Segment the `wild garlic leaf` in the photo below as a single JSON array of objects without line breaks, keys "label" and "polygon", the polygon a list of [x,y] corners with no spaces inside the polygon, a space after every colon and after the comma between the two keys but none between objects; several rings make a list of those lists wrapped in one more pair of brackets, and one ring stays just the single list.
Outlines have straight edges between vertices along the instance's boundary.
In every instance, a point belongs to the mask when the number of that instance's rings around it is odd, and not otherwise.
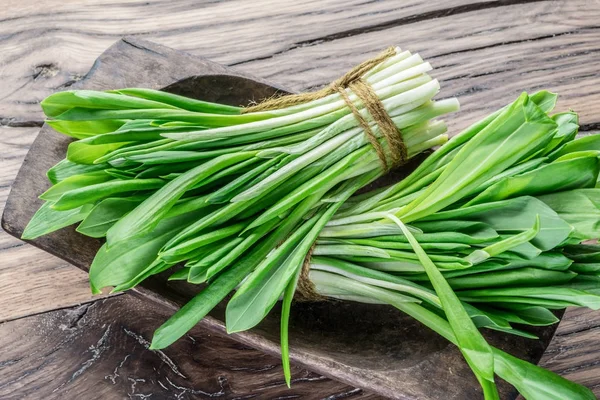
[{"label": "wild garlic leaf", "polygon": [[53,202],[45,202],[34,215],[25,228],[21,238],[25,240],[32,240],[39,237],[76,223],[84,219],[93,208],[93,204],[89,204],[65,211],[58,211],[52,208]]},{"label": "wild garlic leaf", "polygon": [[460,199],[464,193],[484,182],[494,175],[501,172],[516,162],[545,145],[549,141],[548,133],[556,129],[556,123],[546,116],[524,93],[519,99],[467,143],[450,162],[438,179],[434,182],[415,200],[398,212],[398,216],[409,222],[420,219],[442,209]]},{"label": "wild garlic leaf", "polygon": [[563,219],[575,228],[575,232],[580,240],[590,239],[597,239],[600,235],[600,189],[595,188],[593,189],[580,189],[544,195],[538,198],[551,208]]},{"label": "wild garlic leaf", "polygon": [[79,225],[76,230],[81,233],[87,236],[97,238],[104,237],[109,228],[121,218],[140,204],[142,200],[134,198],[108,198],[103,200],[94,206],[91,211]]},{"label": "wild garlic leaf", "polygon": [[598,157],[585,157],[553,162],[516,176],[509,177],[493,185],[467,203],[466,206],[502,200],[515,197],[527,195],[536,196],[551,193],[582,188],[593,188],[597,181],[600,168]]},{"label": "wild garlic leaf", "polygon": [[[512,199],[476,205],[453,210],[438,212],[426,218],[427,221],[436,221],[456,219],[483,222],[499,232],[513,233],[526,230],[533,226],[538,215],[540,219],[540,233],[530,242],[542,251],[551,250],[565,241],[574,228],[560,216],[550,207],[543,202],[533,197],[523,196]],[[579,189],[583,190],[594,190],[592,189]]]}]

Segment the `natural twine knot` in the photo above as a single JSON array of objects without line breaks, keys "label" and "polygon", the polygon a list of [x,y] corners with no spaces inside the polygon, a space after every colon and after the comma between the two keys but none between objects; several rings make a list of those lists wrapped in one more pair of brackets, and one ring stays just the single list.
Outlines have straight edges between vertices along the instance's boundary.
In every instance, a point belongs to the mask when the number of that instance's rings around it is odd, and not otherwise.
[{"label": "natural twine knot", "polygon": [[[394,167],[404,164],[407,160],[407,150],[402,138],[401,134],[384,107],[373,88],[362,79],[363,75],[377,65],[396,54],[395,47],[390,47],[376,57],[365,61],[354,67],[344,75],[327,86],[317,91],[304,93],[287,95],[271,98],[254,105],[249,106],[243,109],[242,113],[265,111],[293,106],[322,98],[335,93],[339,93],[364,131],[367,138],[375,150],[385,172]],[[388,143],[390,151],[391,165],[389,163],[385,152],[371,128],[369,122],[365,120],[356,106],[350,99],[346,89],[350,89],[360,100]]]},{"label": "natural twine knot", "polygon": [[[406,146],[399,131],[372,87],[362,79],[363,75],[377,65],[396,54],[395,47],[390,47],[381,54],[354,67],[341,77],[322,89],[317,91],[271,98],[243,109],[242,113],[265,111],[293,106],[322,98],[335,93],[339,93],[364,131],[365,135],[376,152],[385,173],[394,167],[404,164],[408,159]],[[309,280],[310,261],[314,245],[307,254],[299,276],[295,298],[301,301],[322,301],[326,298],[317,293],[314,284]],[[350,89],[359,99],[368,113],[379,129],[388,144],[390,151],[391,165],[389,164],[385,151],[371,128],[369,123],[362,115],[355,104],[351,101],[346,89]]]}]

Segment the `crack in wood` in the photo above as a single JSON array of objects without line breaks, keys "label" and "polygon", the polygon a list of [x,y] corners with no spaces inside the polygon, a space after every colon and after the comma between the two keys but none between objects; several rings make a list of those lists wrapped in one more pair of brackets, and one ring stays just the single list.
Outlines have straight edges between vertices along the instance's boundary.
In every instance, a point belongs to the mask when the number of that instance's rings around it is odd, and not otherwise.
[{"label": "crack in wood", "polygon": [[2,361],[0,361],[0,369],[4,367],[7,367],[15,364],[19,362],[24,358],[22,357],[20,358],[14,359]]},{"label": "crack in wood", "polygon": [[132,354],[127,354],[121,362],[117,365],[113,371],[113,373],[105,376],[104,379],[106,380],[110,380],[113,385],[117,384],[116,383],[116,379],[120,376],[118,372],[119,369],[123,367],[125,363],[131,355]]},{"label": "crack in wood", "polygon": [[42,369],[49,363],[49,359],[45,359],[41,364],[33,368],[26,370],[20,375],[16,378],[12,380],[6,382],[1,385],[0,384],[0,389],[3,389],[26,378],[31,375]]},{"label": "crack in wood", "polygon": [[329,396],[322,400],[336,400],[348,398],[358,394],[359,395],[363,393],[362,389],[357,388],[352,390]]},{"label": "crack in wood", "polygon": [[505,41],[482,46],[475,47],[471,47],[467,49],[456,50],[451,52],[441,53],[432,55],[427,58],[430,60],[448,56],[482,50],[508,45],[525,43],[539,41],[552,38],[579,33],[586,30],[593,30],[600,29],[600,27],[594,26],[588,26],[579,28],[575,31],[571,31],[571,30],[563,32],[535,37],[534,38],[514,40],[510,41]]},{"label": "crack in wood", "polygon": [[156,51],[140,44],[139,43],[135,43],[130,40],[127,38],[123,38],[122,41],[127,44],[135,48],[148,52],[158,55],[162,57],[166,56],[162,53]]},{"label": "crack in wood", "polygon": [[0,127],[13,127],[17,128],[38,127],[42,127],[44,123],[44,120],[28,120],[22,121],[16,120],[11,117],[0,117]]},{"label": "crack in wood", "polygon": [[222,383],[219,379],[221,389],[217,392],[208,392],[197,389],[181,386],[177,385],[171,381],[168,377],[164,377],[167,381],[172,387],[176,389],[181,390],[181,392],[175,395],[176,399],[181,399],[183,395],[187,394],[200,395],[211,397],[220,397],[226,394]]},{"label": "crack in wood", "polygon": [[112,325],[108,325],[102,336],[95,345],[89,346],[89,351],[91,351],[92,355],[91,359],[86,360],[78,370],[74,372],[67,382],[65,382],[58,387],[53,390],[53,393],[57,392],[58,390],[74,381],[78,377],[86,371],[95,363],[100,359],[102,355],[108,348],[108,339],[111,329]]},{"label": "crack in wood", "polygon": [[74,329],[79,327],[79,322],[85,317],[87,313],[90,308],[94,307],[95,303],[87,303],[73,309],[67,310],[67,315],[72,317],[67,326],[68,329]]},{"label": "crack in wood", "polygon": [[[154,353],[157,354],[160,359],[177,375],[185,379],[189,379],[180,372],[177,366],[163,351],[159,350],[150,350]],[[129,336],[135,339],[136,341],[147,349],[150,347],[150,342],[140,335],[136,333],[125,328],[123,328],[124,332]]]}]

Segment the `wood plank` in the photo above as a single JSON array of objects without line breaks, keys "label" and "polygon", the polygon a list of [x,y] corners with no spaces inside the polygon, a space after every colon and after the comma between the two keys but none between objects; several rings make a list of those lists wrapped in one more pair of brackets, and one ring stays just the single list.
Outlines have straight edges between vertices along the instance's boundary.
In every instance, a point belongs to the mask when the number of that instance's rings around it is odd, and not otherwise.
[{"label": "wood plank", "polygon": [[[91,296],[86,274],[62,260],[23,242],[0,230],[0,305],[0,322],[59,308],[67,307],[101,298]],[[0,212],[3,210],[11,185],[33,140],[40,128],[14,128],[0,127]]]},{"label": "wood plank", "polygon": [[[205,398],[211,394],[215,397],[233,399],[255,398],[260,399],[317,398],[334,400],[344,398],[379,399],[380,397],[355,389],[293,366],[293,385],[290,391],[286,389],[281,377],[279,360],[197,327],[183,340],[161,353],[148,351],[147,347],[152,331],[150,327],[167,317],[164,312],[132,296],[126,295],[86,305],[42,314],[0,324],[0,334],[5,339],[0,342],[0,397],[9,398],[10,394],[19,393],[20,398],[39,399],[83,398],[87,399],[140,397],[153,393],[156,398]],[[600,365],[593,357],[599,346],[598,335],[599,324],[595,330],[585,330],[566,335],[558,334],[542,361],[542,365],[568,378],[586,384],[600,397]],[[578,309],[571,309],[565,317],[565,322],[582,317]]]},{"label": "wood plank", "polygon": [[553,371],[568,379],[582,384],[592,389],[596,396],[600,397],[600,362],[597,357],[600,352],[600,312],[582,308],[575,308],[567,311],[552,342],[541,360],[540,365]]},{"label": "wood plank", "polygon": [[[13,125],[39,123],[43,117],[35,104],[53,90],[65,88],[83,76],[97,55],[121,34],[134,34],[230,65],[236,65],[240,70],[287,84],[296,90],[323,84],[336,77],[352,65],[392,43],[400,44],[434,59],[442,79],[455,82],[450,86],[445,85],[444,95],[463,94],[469,106],[485,104],[494,107],[511,99],[521,90],[533,87],[524,80],[541,80],[537,85],[548,85],[573,97],[574,105],[581,107],[586,125],[597,122],[591,110],[593,98],[584,94],[597,83],[589,70],[598,60],[597,45],[593,35],[600,4],[583,0],[547,2],[515,1],[492,1],[410,2],[336,2],[332,0],[318,3],[279,2],[275,8],[266,2],[255,2],[181,3],[171,6],[164,2],[85,3],[66,9],[57,0],[48,5],[51,13],[22,15],[13,10],[0,28],[0,51],[5,54],[2,72],[8,93],[0,103],[0,116]],[[541,51],[560,47],[560,53],[545,57]],[[555,69],[565,72],[555,78],[547,72]],[[563,49],[568,45],[576,45],[566,58]],[[43,20],[45,28],[22,28],[40,25]],[[586,85],[574,88],[573,83],[580,81]],[[489,90],[494,90],[491,103]],[[156,13],[165,16],[157,20]]]},{"label": "wood plank", "polygon": [[164,351],[147,350],[153,327],[169,316],[163,310],[130,295],[125,295],[74,308],[56,311],[0,324],[0,398],[41,399],[180,399],[204,399],[213,397],[231,399],[343,399],[376,399],[381,398],[297,367],[292,367],[292,389],[288,390],[282,378],[280,361],[227,338],[216,336],[197,326],[182,340]]},{"label": "wood plank", "polygon": [[481,117],[513,100],[524,90],[531,91],[546,88],[561,94],[558,109],[565,110],[571,108],[579,112],[584,129],[596,129],[600,121],[600,98],[599,94],[600,80],[596,67],[600,60],[597,18],[600,13],[600,2],[574,1],[558,1],[505,6],[501,9],[489,9],[418,22],[409,26],[393,27],[384,31],[367,33],[294,49],[267,59],[250,61],[236,68],[247,68],[257,75],[276,81],[283,76],[287,85],[295,90],[311,85],[322,85],[334,79],[347,69],[392,40],[429,60],[435,68],[432,75],[440,79],[442,87],[441,97],[457,96],[461,103],[462,112],[447,118],[451,131],[456,132]]}]

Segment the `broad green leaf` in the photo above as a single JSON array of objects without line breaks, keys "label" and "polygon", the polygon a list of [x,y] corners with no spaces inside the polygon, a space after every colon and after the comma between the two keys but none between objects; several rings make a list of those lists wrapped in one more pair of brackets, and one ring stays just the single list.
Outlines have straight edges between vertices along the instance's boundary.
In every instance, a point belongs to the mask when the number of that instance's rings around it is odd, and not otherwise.
[{"label": "broad green leaf", "polygon": [[45,192],[39,196],[39,198],[47,201],[56,202],[63,194],[72,190],[83,188],[92,185],[109,181],[113,179],[111,176],[103,171],[94,171],[68,177],[51,187]]},{"label": "broad green leaf", "polygon": [[511,301],[516,298],[531,299],[531,303],[536,299],[563,302],[572,305],[577,305],[590,308],[595,310],[600,309],[600,296],[587,293],[584,291],[560,287],[533,287],[528,287],[487,288],[485,289],[458,291],[458,296],[465,301],[478,300],[489,298],[496,300],[507,298],[501,301]]},{"label": "broad green leaf", "polygon": [[137,97],[170,105],[187,110],[192,111],[208,113],[231,114],[239,114],[241,109],[237,107],[221,104],[208,102],[194,99],[187,97],[174,94],[163,91],[141,88],[126,88],[110,91],[110,93],[117,93],[129,96]]},{"label": "broad green leaf", "polygon": [[71,190],[61,195],[60,197],[51,207],[57,210],[67,210],[87,204],[94,203],[99,200],[104,199],[113,195],[121,193],[156,189],[164,186],[165,182],[160,179],[135,179],[133,180],[115,180],[91,185]]},{"label": "broad green leaf", "polygon": [[24,240],[32,240],[38,237],[42,236],[78,222],[84,219],[92,209],[93,205],[90,204],[64,211],[57,211],[52,208],[53,202],[45,202],[34,215],[25,228],[21,238]]},{"label": "broad green leaf", "polygon": [[[426,218],[427,221],[455,220],[454,219],[477,221],[487,224],[497,231],[509,233],[523,231],[533,226],[538,215],[540,219],[540,233],[530,242],[536,247],[544,251],[553,249],[565,241],[573,229],[571,225],[543,202],[533,197],[525,196],[517,198],[471,206],[454,210],[438,212]],[[594,190],[592,189],[579,189],[583,190]]]},{"label": "broad green leaf", "polygon": [[457,340],[459,348],[468,363],[474,371],[477,376],[485,380],[494,382],[494,362],[491,348],[477,329],[455,293],[431,259],[420,246],[411,233],[401,221],[390,214],[389,218],[396,222],[402,230],[405,236],[407,237],[425,270],[435,291],[440,299],[444,311]]},{"label": "broad green leaf", "polygon": [[55,184],[67,178],[75,175],[84,174],[92,172],[104,170],[104,169],[108,168],[108,164],[97,164],[91,165],[74,163],[66,159],[64,159],[58,163],[48,170],[47,175],[48,179],[54,184]]},{"label": "broad green leaf", "polygon": [[570,153],[583,151],[596,150],[600,150],[600,134],[595,134],[593,135],[585,136],[576,139],[567,143],[549,156],[553,160]]},{"label": "broad green leaf", "polygon": [[243,240],[237,244],[234,248],[225,255],[214,262],[214,264],[208,266],[208,268],[201,264],[196,267],[191,268],[188,282],[198,284],[203,283],[228,267],[256,243],[260,240],[280,222],[275,220],[266,224],[265,224],[249,233],[244,234]]},{"label": "broad green leaf", "polygon": [[162,246],[176,233],[185,227],[194,216],[194,212],[161,221],[154,230],[133,240],[116,244],[109,249],[105,243],[97,253],[89,271],[91,285],[98,289],[109,286],[117,286],[125,284],[135,278],[147,269],[152,267]]},{"label": "broad green leaf", "polygon": [[67,159],[74,163],[90,165],[95,163],[97,159],[109,154],[115,150],[131,144],[133,142],[120,142],[97,145],[91,145],[81,141],[76,141],[69,144],[67,151]]},{"label": "broad green leaf", "polygon": [[156,259],[146,268],[128,281],[124,283],[117,285],[112,291],[112,293],[117,292],[125,291],[131,289],[136,286],[144,280],[153,275],[158,274],[172,267],[172,264],[166,263],[161,260]]},{"label": "broad green leaf", "polygon": [[86,108],[112,110],[129,109],[157,109],[176,108],[167,104],[145,99],[115,94],[101,91],[83,90],[77,90],[75,91],[66,91],[58,92],[49,96],[40,103],[44,112],[47,116],[52,118],[59,117],[64,113],[74,108]]},{"label": "broad green leaf", "polygon": [[171,262],[170,258],[190,253],[204,246],[232,236],[238,233],[245,228],[246,224],[244,221],[239,223],[227,226],[199,235],[191,239],[169,249],[161,252],[159,255],[162,259],[168,262]]},{"label": "broad green leaf", "polygon": [[285,290],[291,279],[302,266],[310,249],[322,228],[336,211],[341,203],[329,205],[327,210],[305,222],[253,272],[239,289],[228,304],[226,312],[226,322],[228,332],[237,332],[249,329],[258,324],[269,312]]},{"label": "broad green leaf", "polygon": [[125,120],[115,120],[93,121],[77,121],[55,120],[47,120],[46,123],[59,132],[77,139],[82,139],[100,134],[110,133],[120,128],[125,122]]},{"label": "broad green leaf", "polygon": [[579,244],[577,245],[572,245],[564,247],[564,253],[570,258],[577,262],[600,262],[600,245],[596,244]]},{"label": "broad green leaf", "polygon": [[543,307],[529,306],[521,306],[513,304],[503,304],[504,309],[500,308],[485,308],[488,313],[492,313],[500,316],[510,322],[534,326],[546,326],[554,324],[560,321],[551,311]]},{"label": "broad green leaf", "polygon": [[408,222],[420,219],[442,209],[460,199],[465,192],[477,187],[496,174],[501,172],[523,158],[541,148],[551,140],[551,135],[556,127],[556,123],[549,118],[523,93],[518,100],[465,145],[451,161],[437,180],[430,185],[421,195],[396,214]]},{"label": "broad green leaf", "polygon": [[105,236],[108,229],[121,218],[140,204],[142,200],[134,198],[109,198],[103,200],[93,207],[91,211],[79,225],[76,230],[80,233],[90,237],[100,238]]},{"label": "broad green leaf", "polygon": [[466,204],[466,206],[502,200],[527,195],[534,196],[581,188],[593,188],[596,183],[600,167],[598,157],[583,157],[562,161],[554,162],[523,174],[506,178],[490,187]]},{"label": "broad green leaf", "polygon": [[560,217],[575,228],[575,231],[579,238],[584,239],[595,239],[600,237],[600,189],[579,189],[575,190],[549,194],[538,197],[542,201],[555,211]]},{"label": "broad green leaf", "polygon": [[563,113],[558,113],[552,116],[552,118],[558,125],[558,129],[553,138],[546,148],[543,153],[544,155],[548,154],[561,147],[565,143],[572,141],[576,136],[579,129],[578,120],[578,115],[574,112],[565,112]]},{"label": "broad green leaf", "polygon": [[301,220],[303,216],[318,200],[311,197],[299,205],[293,214],[279,225],[276,230],[263,240],[238,262],[218,276],[214,281],[185,305],[167,321],[155,332],[150,349],[161,349],[173,343],[193,327],[242,281],[269,253],[283,239],[287,237]]},{"label": "broad green leaf", "polygon": [[456,290],[473,289],[497,287],[516,287],[539,286],[552,285],[565,283],[573,279],[578,274],[568,271],[556,271],[533,268],[526,267],[526,268],[511,269],[504,271],[487,272],[460,277],[446,279],[451,287]]},{"label": "broad green leaf", "polygon": [[[499,255],[509,250],[513,251],[517,247],[522,247],[538,235],[540,231],[540,219],[538,214],[536,217],[533,227],[522,232],[505,238],[487,246],[482,249],[477,249],[464,258],[474,265],[481,263],[491,257]],[[540,251],[534,251],[532,258],[539,255]]]},{"label": "broad green leaf", "polygon": [[[583,386],[569,381],[552,372],[512,356],[496,348],[492,348],[494,360],[495,372],[499,377],[513,385],[529,400],[594,400],[595,396],[589,389]],[[448,322],[443,318],[415,303],[398,303],[393,305],[422,323],[456,345],[457,341]]]},{"label": "broad green leaf", "polygon": [[494,357],[496,369],[498,376],[511,384],[528,400],[593,400],[597,398],[588,388],[572,382],[556,374],[545,369],[517,358],[494,348]]}]

